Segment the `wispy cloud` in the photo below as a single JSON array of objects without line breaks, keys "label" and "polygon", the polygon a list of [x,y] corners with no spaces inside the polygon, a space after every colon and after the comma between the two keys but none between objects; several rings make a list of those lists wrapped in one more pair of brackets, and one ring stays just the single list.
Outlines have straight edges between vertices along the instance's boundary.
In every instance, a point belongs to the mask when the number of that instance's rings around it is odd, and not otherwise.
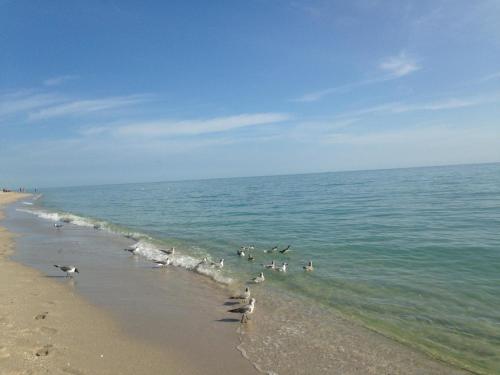
[{"label": "wispy cloud", "polygon": [[52,77],[43,81],[44,86],[56,86],[68,81],[77,79],[80,77],[76,75],[62,75],[60,76]]},{"label": "wispy cloud", "polygon": [[428,102],[416,103],[392,102],[345,112],[337,115],[337,118],[353,118],[358,119],[363,116],[377,114],[400,114],[409,112],[426,111],[436,111],[457,109],[476,106],[489,103],[500,102],[500,94],[494,93],[489,95],[475,97],[461,98],[446,98]]},{"label": "wispy cloud", "polygon": [[226,117],[221,117],[203,120],[183,120],[179,121],[171,120],[162,120],[156,121],[135,123],[112,128],[112,133],[116,135],[127,136],[137,136],[150,137],[180,135],[195,135],[229,131],[240,128],[278,123],[292,119],[289,114],[281,113],[257,113],[255,114],[244,114]]},{"label": "wispy cloud", "polygon": [[392,56],[385,59],[378,65],[380,69],[387,72],[395,78],[403,77],[416,71],[421,69],[416,60],[407,56],[405,52],[401,52],[398,56]]},{"label": "wispy cloud", "polygon": [[111,97],[88,100],[80,100],[68,102],[61,104],[47,107],[36,111],[29,114],[28,119],[31,121],[44,120],[56,117],[73,116],[94,113],[112,109],[121,108],[134,104],[140,103],[150,99],[150,95],[132,95],[126,96]]},{"label": "wispy cloud", "polygon": [[386,74],[379,77],[364,80],[352,83],[307,93],[293,100],[295,102],[314,102],[319,100],[326,96],[337,93],[344,92],[357,88],[365,86],[389,81],[401,78],[414,72],[421,69],[421,67],[416,60],[409,57],[403,51],[399,55],[386,58],[378,65],[378,68]]},{"label": "wispy cloud", "polygon": [[41,93],[30,90],[19,90],[21,91],[11,92],[6,94],[0,95],[0,117],[10,116],[45,107],[61,102],[61,97],[55,94],[49,93]]}]

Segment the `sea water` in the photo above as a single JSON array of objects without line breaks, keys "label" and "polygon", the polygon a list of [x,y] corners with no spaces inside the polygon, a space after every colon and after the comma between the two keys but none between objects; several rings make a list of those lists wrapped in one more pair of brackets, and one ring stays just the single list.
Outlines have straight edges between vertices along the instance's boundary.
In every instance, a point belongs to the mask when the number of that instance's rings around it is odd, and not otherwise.
[{"label": "sea water", "polygon": [[[147,258],[159,258],[158,248],[176,247],[175,265],[194,270],[204,256],[211,262],[224,258],[224,269],[205,266],[206,275],[221,283],[242,285],[263,270],[262,264],[288,262],[288,272],[265,271],[267,288],[273,293],[272,301],[281,298],[308,301],[299,305],[315,304],[433,356],[478,373],[500,373],[500,164],[477,165],[222,179],[41,189],[42,196],[34,206],[26,205],[24,209],[53,220],[69,219],[75,224],[90,226],[98,223],[102,229],[128,235],[136,240],[139,253]],[[254,262],[235,254],[241,246],[253,246]],[[264,252],[276,246],[281,250],[289,245],[291,250],[285,254]],[[303,267],[310,259],[315,267],[313,272],[304,272]],[[294,316],[308,318],[305,306],[303,315],[293,311]]]}]

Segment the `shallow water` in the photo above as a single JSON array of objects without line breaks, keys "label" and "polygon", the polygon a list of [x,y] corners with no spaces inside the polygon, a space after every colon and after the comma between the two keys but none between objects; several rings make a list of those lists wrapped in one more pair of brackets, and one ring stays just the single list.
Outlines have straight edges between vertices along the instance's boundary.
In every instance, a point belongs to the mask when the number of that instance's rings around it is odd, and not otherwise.
[{"label": "shallow water", "polygon": [[[441,359],[481,373],[499,373],[500,368],[500,164],[267,177],[47,189],[36,203],[48,212],[67,212],[95,220],[104,220],[106,227],[114,231],[143,233],[142,254],[150,258],[158,256],[154,247],[175,245],[179,252],[178,264],[190,269],[205,255],[214,260],[223,257],[226,265],[221,273],[208,269],[209,276],[221,282],[242,284],[273,259],[291,264],[287,275],[266,270],[266,285],[282,294],[300,296],[319,306],[332,309],[346,317]],[[235,251],[242,245],[254,245],[254,263],[238,257]],[[274,246],[284,247],[292,244],[292,251],[285,255],[263,253]],[[301,268],[310,259],[314,261],[315,271],[306,275]],[[35,210],[39,208],[26,205],[26,209]]]}]

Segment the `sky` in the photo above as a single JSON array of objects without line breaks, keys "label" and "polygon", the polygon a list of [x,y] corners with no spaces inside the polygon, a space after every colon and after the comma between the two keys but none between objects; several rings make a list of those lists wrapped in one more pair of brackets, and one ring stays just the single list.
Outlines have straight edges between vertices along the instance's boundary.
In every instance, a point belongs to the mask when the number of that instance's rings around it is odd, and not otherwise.
[{"label": "sky", "polygon": [[490,162],[500,162],[500,0],[322,0],[168,1],[58,0],[48,1],[0,0],[0,186],[59,186],[281,174]]}]

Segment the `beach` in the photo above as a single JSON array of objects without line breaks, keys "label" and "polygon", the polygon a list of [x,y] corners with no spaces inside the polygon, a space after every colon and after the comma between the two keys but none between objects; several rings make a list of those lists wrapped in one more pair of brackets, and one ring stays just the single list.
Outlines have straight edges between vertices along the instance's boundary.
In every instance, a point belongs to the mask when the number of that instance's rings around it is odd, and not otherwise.
[{"label": "beach", "polygon": [[[164,245],[130,227],[126,228],[68,213],[49,211],[36,200],[24,197],[21,202],[14,203],[5,208],[6,216],[2,223],[12,233],[2,230],[1,296],[10,303],[2,307],[2,366],[11,373],[59,373],[126,374],[130,373],[217,374],[224,373],[257,374],[464,374],[469,373],[413,348],[411,343],[401,344],[389,336],[363,326],[354,315],[342,314],[301,294],[284,292],[281,285],[292,276],[266,271],[266,285],[249,285],[257,301],[257,307],[248,324],[240,325],[239,316],[226,312],[236,304],[227,298],[244,287],[234,272],[217,270],[212,267],[201,273],[190,267],[193,255],[185,255],[188,250],[182,243],[174,259],[175,266],[157,269],[152,261],[159,253],[156,246]],[[81,273],[68,279],[52,266],[56,263],[77,264]],[[2,194],[4,205],[23,196]],[[138,246],[139,252],[136,256],[122,250],[133,245]],[[233,267],[236,259],[226,255],[229,267]],[[305,285],[311,276],[303,274],[299,280]],[[64,226],[59,229],[54,228],[54,223],[62,221]],[[64,198],[64,191],[50,197]],[[99,231],[93,228],[94,223],[100,223]],[[346,284],[344,293],[351,292]]]},{"label": "beach", "polygon": [[[60,283],[35,270],[8,260],[13,251],[13,235],[0,227],[0,295],[2,302],[0,306],[0,370],[1,375],[28,374],[147,374],[151,373],[178,374],[203,374],[204,370],[190,365],[188,361],[182,361],[175,353],[124,334],[122,328],[101,309],[97,308],[81,298],[65,283]],[[0,198],[0,207],[26,196],[13,193],[1,193]],[[214,369],[208,369],[207,373],[213,373]]]}]

